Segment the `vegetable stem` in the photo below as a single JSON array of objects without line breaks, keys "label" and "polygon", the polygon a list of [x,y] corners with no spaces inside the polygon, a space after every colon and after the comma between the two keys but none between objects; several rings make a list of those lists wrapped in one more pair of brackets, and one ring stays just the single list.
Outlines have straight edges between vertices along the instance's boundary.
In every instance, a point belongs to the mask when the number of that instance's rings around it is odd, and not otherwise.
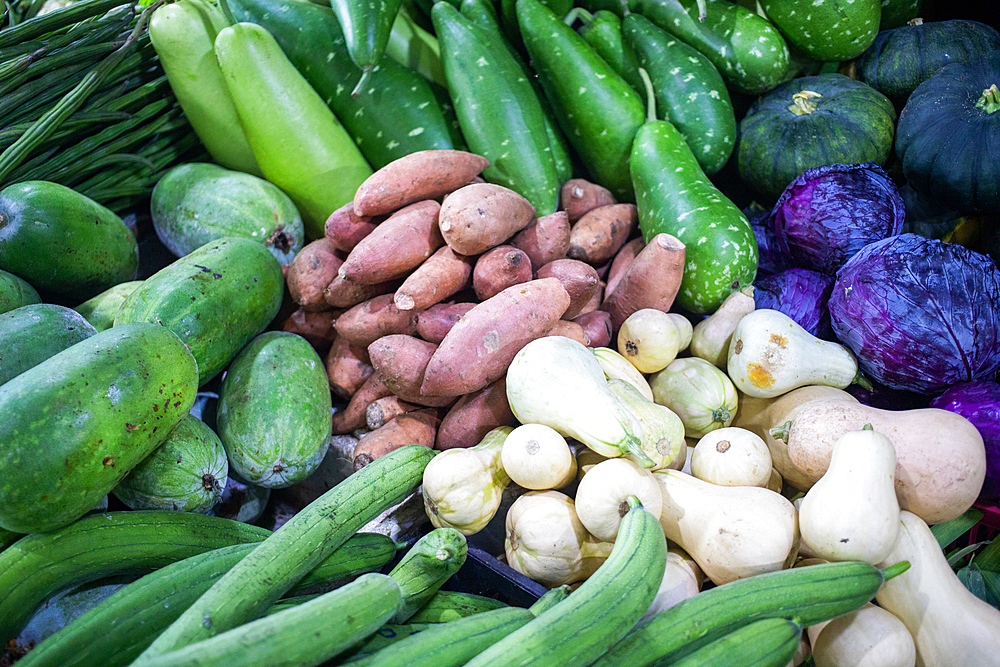
[{"label": "vegetable stem", "polygon": [[903,560],[885,568],[882,571],[884,578],[887,581],[907,571],[910,567],[909,561]]},{"label": "vegetable stem", "polygon": [[647,99],[647,122],[653,121],[657,120],[656,111],[656,104],[655,95],[652,82],[648,73],[644,68],[640,67],[638,71],[639,75],[643,82],[646,91]]},{"label": "vegetable stem", "polygon": [[219,0],[218,4],[220,9],[226,20],[230,26],[234,25],[238,23],[231,11],[228,5],[227,0]]},{"label": "vegetable stem", "polygon": [[852,381],[853,384],[856,384],[869,391],[873,391],[873,386],[869,380],[863,376],[860,370],[859,370]]},{"label": "vegetable stem", "polygon": [[566,25],[572,26],[578,17],[586,26],[593,22],[593,14],[584,8],[582,7],[573,7],[566,15],[563,20]]},{"label": "vegetable stem", "polygon": [[790,420],[781,425],[771,428],[768,432],[770,436],[787,444],[789,436],[789,432],[793,422]]},{"label": "vegetable stem", "polygon": [[1000,109],[1000,90],[995,83],[988,88],[984,90],[980,98],[975,104],[976,108],[983,110],[988,114],[994,113]]},{"label": "vegetable stem", "polygon": [[787,108],[794,114],[800,116],[810,114],[816,110],[817,105],[812,99],[822,97],[821,94],[811,91],[802,91],[793,95],[793,104]]}]

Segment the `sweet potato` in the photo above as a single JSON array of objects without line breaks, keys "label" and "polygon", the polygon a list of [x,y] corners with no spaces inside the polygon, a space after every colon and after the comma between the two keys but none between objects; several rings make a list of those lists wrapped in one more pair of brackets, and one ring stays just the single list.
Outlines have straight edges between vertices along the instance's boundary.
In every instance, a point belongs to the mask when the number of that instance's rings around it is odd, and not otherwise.
[{"label": "sweet potato", "polygon": [[303,336],[321,356],[326,354],[331,347],[336,336],[335,323],[337,317],[341,314],[341,310],[312,311],[300,308],[291,313],[282,323],[281,330]]},{"label": "sweet potato", "polygon": [[324,357],[324,364],[330,388],[335,394],[349,400],[374,371],[365,348],[351,343],[341,336],[336,336],[328,352]]},{"label": "sweet potato", "polygon": [[617,331],[628,316],[641,309],[654,308],[667,312],[672,305],[680,285],[685,263],[685,245],[673,235],[662,233],[655,236],[637,255],[613,291],[607,293],[601,308],[611,315],[613,331]]},{"label": "sweet potato", "polygon": [[324,232],[327,239],[339,250],[348,253],[364,238],[374,230],[380,220],[369,216],[359,216],[354,213],[353,202],[349,202],[331,214],[325,223]]},{"label": "sweet potato", "polygon": [[372,284],[406,276],[444,244],[438,225],[439,204],[433,200],[423,200],[400,209],[380,224],[351,250],[338,272],[338,276],[357,283]]},{"label": "sweet potato", "polygon": [[505,289],[514,285],[532,280],[532,264],[527,254],[512,245],[499,245],[480,255],[476,261],[472,276],[472,282],[475,295],[480,301],[484,301]]},{"label": "sweet potato", "polygon": [[399,415],[382,426],[362,436],[355,446],[353,454],[353,466],[356,471],[385,455],[405,445],[416,444],[431,448],[433,447],[438,426],[440,422],[436,410],[428,408]]},{"label": "sweet potato", "polygon": [[571,225],[592,209],[617,203],[610,191],[604,187],[581,178],[575,178],[565,182],[561,188],[560,199],[562,207],[566,214]]},{"label": "sweet potato", "polygon": [[566,258],[553,261],[538,268],[535,274],[535,278],[557,278],[570,295],[571,301],[569,306],[563,316],[563,320],[570,320],[580,313],[591,300],[600,287],[600,279],[595,268],[583,261]]},{"label": "sweet potato", "polygon": [[442,450],[470,447],[480,442],[489,431],[500,426],[516,426],[518,422],[511,409],[507,398],[505,376],[502,376],[482,389],[461,396],[445,415],[438,429],[435,445],[435,449]]},{"label": "sweet potato", "polygon": [[338,319],[336,325],[338,334],[354,344],[367,348],[371,343],[383,336],[391,334],[416,334],[417,311],[401,311],[395,306],[392,294],[382,294],[359,304],[344,312]]},{"label": "sweet potato", "polygon": [[438,222],[444,241],[458,253],[466,255],[477,255],[504,242],[526,227],[535,215],[535,209],[527,199],[509,188],[490,183],[475,183],[463,187],[450,194],[442,204]]},{"label": "sweet potato", "polygon": [[579,324],[583,327],[585,339],[585,345],[589,347],[607,347],[611,342],[613,333],[611,318],[610,314],[602,310],[595,310],[577,316],[573,321]]},{"label": "sweet potato", "polygon": [[371,430],[375,430],[399,415],[423,408],[419,405],[406,402],[394,395],[378,399],[370,403],[366,409],[366,421],[367,427]]},{"label": "sweet potato", "polygon": [[606,281],[605,291],[608,295],[613,291],[618,282],[625,273],[632,262],[644,246],[645,244],[642,237],[637,237],[627,242],[615,255],[608,270]]},{"label": "sweet potato", "polygon": [[417,334],[426,341],[436,344],[440,343],[453,326],[470,310],[477,304],[473,302],[459,302],[447,304],[437,304],[418,314],[417,325]]},{"label": "sweet potato", "polygon": [[407,402],[436,407],[449,404],[453,401],[452,397],[429,394],[421,391],[421,385],[427,364],[438,346],[413,336],[402,334],[392,334],[381,337],[370,344],[367,350],[372,365],[384,384],[398,397]]},{"label": "sweet potato", "polygon": [[578,323],[570,320],[562,319],[553,326],[546,335],[549,336],[561,336],[566,337],[578,342],[583,345],[587,346],[587,339],[586,334],[582,326]]},{"label": "sweet potato", "polygon": [[303,309],[316,311],[327,310],[331,307],[324,297],[324,290],[336,276],[343,263],[343,258],[338,255],[336,249],[330,241],[323,237],[307,243],[292,260],[285,275],[287,285],[292,299]]},{"label": "sweet potato", "polygon": [[548,215],[532,219],[526,227],[511,238],[510,244],[526,253],[535,268],[557,259],[565,258],[569,248],[570,225],[566,211],[557,211]]},{"label": "sweet potato", "polygon": [[544,278],[516,285],[475,306],[448,332],[427,364],[421,390],[425,395],[456,396],[478,390],[503,375],[516,353],[529,342],[545,334],[560,319],[570,303],[570,295],[556,278]]},{"label": "sweet potato", "polygon": [[456,150],[433,149],[415,152],[397,159],[381,168],[364,181],[355,193],[352,207],[358,216],[370,216],[391,212],[416,201],[438,198],[469,183],[490,165],[486,158],[469,152]]},{"label": "sweet potato", "polygon": [[570,247],[567,253],[568,257],[586,262],[596,266],[609,261],[629,239],[638,226],[638,218],[637,207],[633,204],[613,204],[594,209],[586,213],[572,226],[570,234]]},{"label": "sweet potato", "polygon": [[[599,283],[597,288],[589,301],[584,306],[578,314],[577,316],[599,309],[604,297],[605,289],[605,283],[602,279]],[[570,319],[576,319],[575,317]]]},{"label": "sweet potato", "polygon": [[324,299],[330,306],[343,309],[353,307],[363,302],[380,295],[394,292],[400,284],[398,280],[368,285],[353,282],[337,276],[327,286],[323,292]]},{"label": "sweet potato", "polygon": [[332,418],[332,434],[337,435],[347,434],[364,427],[366,423],[366,411],[369,404],[377,399],[392,395],[391,390],[383,384],[378,374],[372,373],[357,391],[353,394],[345,407],[333,413]]},{"label": "sweet potato", "polygon": [[440,248],[409,275],[394,294],[394,302],[399,310],[412,310],[421,311],[448,298],[471,284],[471,279],[474,259],[454,252],[450,247],[445,245]]}]

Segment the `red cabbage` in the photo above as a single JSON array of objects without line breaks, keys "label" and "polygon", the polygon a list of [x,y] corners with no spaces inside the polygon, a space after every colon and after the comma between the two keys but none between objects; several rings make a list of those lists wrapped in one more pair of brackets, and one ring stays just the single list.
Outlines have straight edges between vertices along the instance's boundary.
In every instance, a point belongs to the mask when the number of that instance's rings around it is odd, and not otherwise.
[{"label": "red cabbage", "polygon": [[827,304],[833,288],[834,278],[825,274],[801,268],[792,268],[757,279],[754,284],[755,308],[778,310],[791,318],[810,333],[818,337],[830,340],[833,336]]},{"label": "red cabbage", "polygon": [[872,242],[897,235],[901,232],[905,216],[904,203],[894,183],[880,167],[873,163],[859,164],[831,164],[807,170],[788,185],[771,211],[770,223],[778,248],[793,259],[795,265],[834,275],[841,266],[860,249]]},{"label": "red cabbage", "polygon": [[758,246],[758,276],[777,273],[794,266],[790,257],[782,252],[777,246],[777,242],[774,234],[770,227],[770,212],[765,212],[750,220],[751,226],[756,238]]},{"label": "red cabbage", "polygon": [[992,376],[1000,366],[1000,271],[990,258],[961,246],[907,233],[868,245],[851,258],[838,272],[829,305],[834,334],[856,354],[864,374],[891,388],[933,395],[956,383]]},{"label": "red cabbage", "polygon": [[986,460],[987,468],[985,481],[979,498],[986,500],[1000,499],[1000,384],[992,380],[984,379],[971,382],[958,383],[930,401],[930,407],[952,411],[968,419],[977,429],[983,438],[986,450]]}]

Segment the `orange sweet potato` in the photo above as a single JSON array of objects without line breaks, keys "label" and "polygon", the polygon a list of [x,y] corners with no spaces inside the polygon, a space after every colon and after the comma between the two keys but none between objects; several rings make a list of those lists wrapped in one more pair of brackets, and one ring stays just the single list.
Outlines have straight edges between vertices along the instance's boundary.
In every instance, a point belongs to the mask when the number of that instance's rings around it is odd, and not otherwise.
[{"label": "orange sweet potato", "polygon": [[480,442],[489,431],[500,426],[516,426],[518,422],[511,411],[506,392],[505,376],[503,376],[481,389],[461,396],[445,415],[438,429],[434,448],[441,450],[470,447]]},{"label": "orange sweet potato", "polygon": [[607,275],[605,292],[609,294],[613,291],[618,282],[625,273],[632,262],[644,246],[645,244],[642,237],[636,237],[625,244],[615,255],[610,265]]},{"label": "orange sweet potato", "polygon": [[532,264],[527,254],[521,250],[511,245],[501,245],[493,248],[480,255],[476,261],[472,276],[472,284],[476,296],[481,302],[511,286],[532,280]]},{"label": "orange sweet potato", "polygon": [[557,211],[548,215],[532,219],[526,227],[519,232],[510,240],[510,244],[526,253],[531,261],[533,267],[537,267],[558,259],[565,258],[569,249],[570,225],[566,211]]},{"label": "orange sweet potato", "polygon": [[418,314],[417,325],[417,333],[424,340],[438,345],[454,325],[470,310],[477,304],[473,302],[458,302],[447,304],[436,304]]},{"label": "orange sweet potato", "polygon": [[427,364],[421,390],[425,395],[440,396],[456,396],[480,389],[503,375],[516,353],[530,341],[544,335],[560,319],[570,303],[570,295],[555,277],[530,281],[508,288],[471,309],[447,334]]},{"label": "orange sweet potato", "polygon": [[641,309],[653,308],[668,312],[680,286],[685,260],[685,245],[673,235],[662,233],[655,236],[637,255],[613,291],[607,293],[601,307],[611,315],[613,331],[617,331],[628,316]]},{"label": "orange sweet potato", "polygon": [[366,348],[372,365],[384,384],[398,397],[407,402],[436,407],[454,402],[452,397],[429,394],[421,391],[421,385],[427,364],[438,346],[413,336],[402,334],[389,334],[374,341]]},{"label": "orange sweet potato", "polygon": [[380,295],[394,292],[399,284],[399,280],[367,285],[353,282],[337,276],[327,285],[323,292],[324,299],[330,306],[343,309],[352,307]]},{"label": "orange sweet potato", "polygon": [[341,336],[336,336],[328,352],[324,357],[324,364],[331,390],[339,396],[349,400],[374,371],[365,348],[351,343]]},{"label": "orange sweet potato", "polygon": [[473,258],[455,253],[449,246],[442,246],[408,276],[394,294],[394,304],[401,310],[412,310],[421,311],[448,298],[471,284]]},{"label": "orange sweet potato", "polygon": [[306,339],[321,356],[326,354],[331,347],[336,336],[335,323],[337,317],[341,314],[341,310],[312,311],[300,308],[291,313],[282,323],[282,331],[293,333],[301,336]]},{"label": "orange sweet potato", "polygon": [[612,336],[612,326],[610,314],[602,310],[595,310],[577,316],[573,321],[581,325],[584,331],[585,345],[589,347],[605,347],[611,344]]},{"label": "orange sweet potato", "polygon": [[585,214],[572,226],[570,234],[570,247],[567,253],[568,257],[586,262],[596,266],[609,261],[629,239],[638,226],[638,218],[637,207],[633,204],[613,204],[593,209]]},{"label": "orange sweet potato", "polygon": [[389,213],[416,201],[438,198],[470,182],[490,164],[484,157],[468,152],[456,150],[433,149],[412,153],[397,159],[381,168],[364,181],[355,193],[353,204],[355,213],[360,216],[368,216]]},{"label": "orange sweet potato", "polygon": [[362,436],[355,446],[353,453],[353,466],[356,471],[385,455],[405,445],[418,444],[429,448],[433,447],[438,426],[440,422],[436,410],[428,408],[399,415],[382,426]]},{"label": "orange sweet potato", "polygon": [[310,242],[299,251],[288,266],[285,276],[291,298],[302,308],[316,311],[327,310],[331,307],[324,297],[324,290],[336,276],[343,263],[342,257],[338,256],[336,248],[325,237]]},{"label": "orange sweet potato", "polygon": [[391,395],[391,390],[383,384],[379,376],[373,373],[352,396],[344,408],[333,413],[332,418],[332,433],[336,435],[347,434],[364,427],[366,423],[366,411],[369,404],[377,399]]},{"label": "orange sweet potato", "polygon": [[595,268],[585,262],[573,259],[566,258],[553,261],[538,268],[535,274],[535,278],[547,278],[552,277],[558,279],[569,294],[571,299],[570,305],[563,315],[563,320],[570,320],[580,313],[593,298],[595,293],[599,290],[601,281]]},{"label": "orange sweet potato", "polygon": [[423,409],[419,405],[408,403],[393,395],[375,400],[368,405],[366,409],[366,421],[367,427],[371,430],[375,430],[394,418],[399,415],[416,410]]},{"label": "orange sweet potato", "polygon": [[348,253],[364,238],[374,230],[380,220],[369,216],[359,216],[354,213],[352,202],[348,202],[330,215],[325,224],[324,230],[325,236],[338,250]]},{"label": "orange sweet potato", "polygon": [[617,203],[610,191],[604,187],[581,178],[575,178],[565,182],[561,188],[560,195],[560,201],[563,209],[567,214],[570,224],[574,223],[590,210]]},{"label": "orange sweet potato", "polygon": [[408,334],[412,335],[416,333],[417,311],[401,311],[395,306],[392,294],[382,294],[359,304],[344,312],[338,319],[336,325],[338,334],[353,343],[366,348],[377,339],[388,334]]},{"label": "orange sweet potato", "polygon": [[491,183],[475,183],[463,187],[450,194],[442,203],[439,218],[439,227],[445,242],[459,254],[468,255],[477,255],[504,242],[526,227],[535,215],[535,209],[527,199],[511,189]]},{"label": "orange sweet potato", "polygon": [[353,282],[365,284],[374,284],[406,276],[444,244],[438,225],[438,214],[441,205],[433,200],[424,200],[409,205],[396,212],[379,225],[352,249],[339,270],[337,275]]},{"label": "orange sweet potato", "polygon": [[562,336],[578,342],[583,345],[587,346],[587,339],[586,334],[582,326],[578,323],[571,320],[562,319],[555,324],[546,335],[549,336]]}]

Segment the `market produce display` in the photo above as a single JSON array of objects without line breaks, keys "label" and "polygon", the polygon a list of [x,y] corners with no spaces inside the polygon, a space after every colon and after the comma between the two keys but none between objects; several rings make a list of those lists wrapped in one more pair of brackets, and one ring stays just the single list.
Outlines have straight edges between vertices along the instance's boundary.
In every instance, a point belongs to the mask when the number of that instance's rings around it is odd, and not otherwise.
[{"label": "market produce display", "polygon": [[162,0],[18,0],[3,4],[0,28],[0,665],[135,667],[194,665],[524,666],[771,665],[777,667],[994,665],[1000,645],[1000,177],[992,158],[1000,125],[1000,31],[914,0],[733,1],[727,0]]}]

